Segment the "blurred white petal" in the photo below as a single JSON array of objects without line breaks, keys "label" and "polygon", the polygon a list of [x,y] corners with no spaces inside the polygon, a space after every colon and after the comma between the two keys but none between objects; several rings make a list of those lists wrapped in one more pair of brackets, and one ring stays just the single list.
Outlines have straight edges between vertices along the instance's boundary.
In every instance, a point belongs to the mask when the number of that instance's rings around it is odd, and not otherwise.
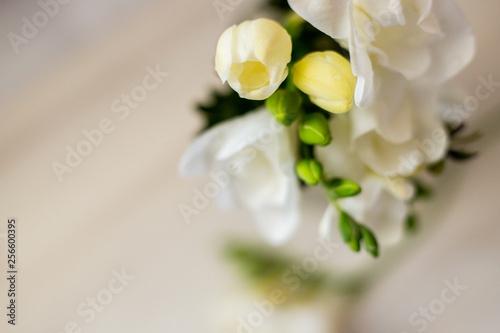
[{"label": "blurred white petal", "polygon": [[296,160],[295,145],[292,139],[290,129],[276,122],[271,114],[265,109],[260,109],[217,125],[199,136],[185,153],[181,160],[180,165],[181,172],[186,175],[198,175],[211,171],[218,172],[226,170],[231,162],[237,163],[241,169],[237,174],[231,176],[227,187],[223,188],[215,201],[224,208],[232,208],[235,204],[239,204],[250,211],[257,223],[258,229],[271,244],[277,245],[287,240],[296,229],[300,221],[299,184],[294,172],[294,165]]},{"label": "blurred white petal", "polygon": [[320,238],[329,239],[331,237],[333,230],[332,226],[335,220],[337,220],[338,216],[336,208],[331,204],[329,204],[326,209],[320,221],[318,230]]}]

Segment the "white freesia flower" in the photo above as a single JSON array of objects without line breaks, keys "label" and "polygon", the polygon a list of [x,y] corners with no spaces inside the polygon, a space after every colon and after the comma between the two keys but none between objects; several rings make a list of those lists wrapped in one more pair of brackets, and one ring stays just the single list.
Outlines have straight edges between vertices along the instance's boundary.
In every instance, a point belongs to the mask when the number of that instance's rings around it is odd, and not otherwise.
[{"label": "white freesia flower", "polygon": [[[333,116],[330,122],[330,128],[334,139],[331,144],[325,147],[315,147],[315,157],[322,163],[325,177],[330,178],[343,178],[355,181],[361,185],[362,192],[356,196],[339,200],[339,206],[357,221],[372,229],[381,243],[385,245],[392,244],[400,240],[402,233],[402,224],[407,213],[407,207],[405,200],[412,196],[414,187],[405,180],[397,177],[387,177],[374,173],[371,169],[360,157],[358,152],[353,146],[353,139],[354,131],[351,113]],[[338,220],[338,213],[335,207],[330,204],[324,214],[319,226],[319,232],[321,237],[330,237],[336,230],[334,226]]]},{"label": "white freesia flower", "polygon": [[[403,200],[409,199],[414,194],[414,189],[410,182],[405,179],[404,171],[410,170],[406,164],[398,164],[402,160],[398,154],[403,151],[398,144],[388,143],[383,147],[377,147],[378,142],[369,140],[383,139],[376,133],[373,120],[369,111],[363,112],[369,116],[363,117],[356,117],[362,110],[356,109],[347,114],[334,116],[330,121],[330,128],[333,138],[332,143],[325,147],[315,147],[315,157],[322,163],[325,176],[329,178],[345,178],[361,184],[368,177],[373,177],[384,180],[383,184],[389,192],[397,198]],[[378,158],[379,148],[386,154],[381,158],[383,163],[387,155],[391,158],[387,163],[394,161],[397,166],[396,171],[390,170],[390,172],[382,168],[377,168],[379,160],[369,159],[374,156]],[[421,154],[421,150],[416,150],[416,146],[408,144],[409,154]],[[413,157],[408,163],[410,163],[412,172],[415,168]],[[407,155],[401,155],[403,159]]]},{"label": "white freesia flower", "polygon": [[291,59],[292,42],[286,30],[277,23],[268,19],[258,19],[253,21],[246,21],[237,26],[229,27],[220,37],[217,47],[215,63],[215,68],[222,81],[226,82],[243,98],[255,100],[262,100],[271,96],[288,75],[288,69],[287,65]]},{"label": "white freesia flower", "polygon": [[259,230],[270,243],[277,245],[288,239],[298,226],[300,218],[299,203],[299,185],[294,172],[294,165],[296,161],[293,136],[290,129],[276,122],[271,114],[265,109],[261,109],[217,125],[199,136],[185,153],[180,162],[180,173],[186,176],[194,176],[211,172],[219,173],[224,171],[228,176],[227,184],[215,198],[221,207],[230,208],[240,204],[251,212],[258,225]]},{"label": "white freesia flower", "polygon": [[[376,103],[374,108],[363,109],[355,108],[351,111],[352,127],[352,146],[363,163],[376,173],[388,177],[401,177],[413,175],[423,166],[437,162],[445,156],[449,142],[446,131],[436,112],[438,107],[436,94],[428,89],[415,89],[411,88],[402,93],[397,93],[386,98],[400,107],[393,106],[384,109],[385,104]],[[382,119],[376,117],[382,114],[387,116]]]},{"label": "white freesia flower", "polygon": [[407,80],[424,79],[439,83],[448,79],[464,68],[474,56],[474,38],[468,25],[460,11],[452,0],[379,0],[375,1],[363,0],[287,0],[293,10],[321,31],[336,39],[350,51],[352,69],[357,78],[355,97],[356,104],[362,108],[370,106],[376,101],[373,64],[378,64],[402,74]]},{"label": "white freesia flower", "polygon": [[[402,236],[402,224],[407,212],[407,206],[405,202],[413,193],[413,187],[405,180],[376,174],[362,160],[352,144],[352,117],[350,113],[334,116],[330,122],[330,127],[334,139],[331,144],[325,147],[315,147],[315,157],[322,163],[325,177],[329,178],[343,178],[355,181],[361,185],[362,192],[356,196],[339,200],[339,206],[356,220],[372,229],[381,243],[386,245],[397,242]],[[319,232],[321,237],[329,237],[337,229],[332,227],[338,220],[338,213],[336,208],[330,203],[324,214],[319,226]]]}]

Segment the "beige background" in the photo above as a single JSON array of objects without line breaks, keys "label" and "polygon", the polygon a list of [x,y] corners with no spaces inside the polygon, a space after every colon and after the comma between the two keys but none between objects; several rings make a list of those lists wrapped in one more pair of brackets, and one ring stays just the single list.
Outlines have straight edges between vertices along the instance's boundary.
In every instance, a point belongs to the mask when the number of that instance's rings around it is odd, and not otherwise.
[{"label": "beige background", "polygon": [[[40,9],[36,2],[24,3],[11,0],[0,3],[0,233],[4,234],[7,217],[16,216],[19,226],[19,293],[18,324],[15,328],[7,327],[3,309],[0,326],[2,332],[43,333],[63,333],[68,322],[77,322],[84,332],[214,332],[214,315],[234,278],[219,259],[219,245],[226,235],[234,234],[257,239],[255,227],[244,211],[224,213],[211,206],[188,225],[182,221],[177,206],[191,201],[194,188],[203,186],[207,179],[180,179],[177,173],[177,161],[202,123],[192,107],[218,82],[213,70],[213,54],[218,35],[229,25],[249,16],[257,4],[252,1],[244,1],[221,19],[214,9],[212,1],[143,0],[111,1],[69,1],[16,55],[6,37],[9,32],[20,33],[23,16],[30,17]],[[500,234],[498,194],[500,179],[497,174],[500,164],[499,109],[500,95],[497,91],[469,118],[470,128],[479,128],[485,137],[478,145],[481,155],[469,164],[451,166],[440,182],[437,197],[425,210],[429,226],[398,260],[400,264],[389,271],[355,307],[345,332],[415,332],[408,324],[409,314],[439,296],[444,280],[457,278],[469,288],[428,327],[427,332],[497,332],[500,327]],[[459,4],[478,35],[477,59],[458,79],[472,93],[480,76],[492,75],[500,82],[500,68],[498,36],[500,3],[495,0],[459,0]],[[83,139],[82,130],[95,129],[103,118],[111,118],[115,127],[81,164],[59,182],[51,166],[54,161],[64,162],[67,145],[74,148]],[[141,83],[147,68],[158,66],[170,74],[126,119],[121,120],[111,110],[111,102]],[[89,297],[95,297],[123,267],[135,278],[89,323],[75,313],[77,307]],[[322,207],[305,208],[311,217],[289,245],[293,251],[308,253],[314,244],[316,222]],[[0,290],[2,309],[6,301],[5,243],[2,239]]]}]

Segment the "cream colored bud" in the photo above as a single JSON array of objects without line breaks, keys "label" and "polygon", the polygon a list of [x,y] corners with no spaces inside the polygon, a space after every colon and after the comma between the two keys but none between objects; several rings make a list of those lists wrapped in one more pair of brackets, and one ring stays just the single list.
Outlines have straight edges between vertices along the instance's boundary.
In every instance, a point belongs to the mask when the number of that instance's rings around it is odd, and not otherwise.
[{"label": "cream colored bud", "polygon": [[327,111],[334,113],[343,113],[349,111],[353,105],[354,93],[356,85],[356,77],[353,75],[349,61],[337,53],[332,51],[327,51],[323,52],[314,52],[307,55],[295,64],[292,69],[292,76],[294,84],[302,91],[308,95],[313,103]]},{"label": "cream colored bud", "polygon": [[273,94],[288,75],[288,69],[287,65],[291,59],[292,44],[290,37],[284,28],[274,21],[267,19],[259,19],[251,21],[246,21],[237,26],[233,26],[227,29],[221,36],[218,43],[215,62],[215,69],[223,82],[227,82],[241,97],[254,100],[264,100]]}]

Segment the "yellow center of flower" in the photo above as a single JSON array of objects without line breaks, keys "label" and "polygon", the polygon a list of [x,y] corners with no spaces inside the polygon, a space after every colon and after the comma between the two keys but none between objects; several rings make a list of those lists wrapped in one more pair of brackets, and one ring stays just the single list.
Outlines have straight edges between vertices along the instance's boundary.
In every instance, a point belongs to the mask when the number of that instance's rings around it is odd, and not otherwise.
[{"label": "yellow center of flower", "polygon": [[232,64],[231,70],[238,76],[238,80],[241,85],[243,91],[248,92],[254,91],[259,89],[268,85],[270,80],[270,75],[268,69],[261,63],[257,61],[247,61],[247,62],[235,64]]}]

